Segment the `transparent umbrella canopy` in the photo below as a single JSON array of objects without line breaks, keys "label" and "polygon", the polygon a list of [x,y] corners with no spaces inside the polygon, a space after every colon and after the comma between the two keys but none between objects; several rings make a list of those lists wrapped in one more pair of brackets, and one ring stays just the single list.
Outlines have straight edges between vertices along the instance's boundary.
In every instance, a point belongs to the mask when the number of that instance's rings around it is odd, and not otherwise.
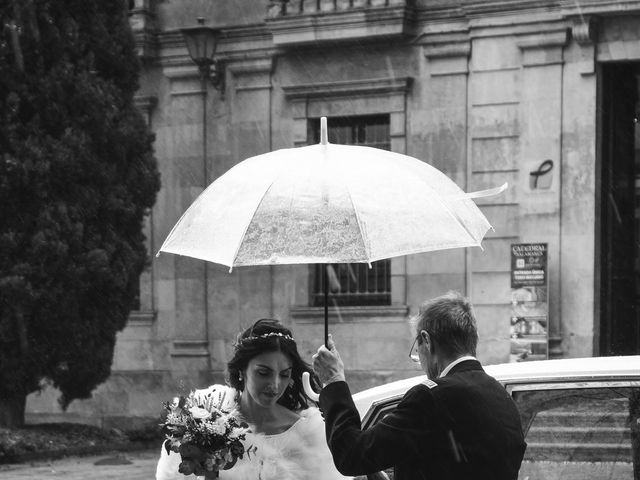
[{"label": "transparent umbrella canopy", "polygon": [[[443,173],[425,162],[409,156],[364,146],[330,144],[327,140],[326,117],[321,122],[321,144],[279,150],[246,159],[215,180],[189,207],[170,232],[159,251],[206,260],[230,267],[287,264],[370,263],[377,260],[416,253],[480,245],[484,236],[491,226],[472,198],[499,194],[506,186],[467,194]],[[328,330],[327,282],[325,277],[325,344]]]}]

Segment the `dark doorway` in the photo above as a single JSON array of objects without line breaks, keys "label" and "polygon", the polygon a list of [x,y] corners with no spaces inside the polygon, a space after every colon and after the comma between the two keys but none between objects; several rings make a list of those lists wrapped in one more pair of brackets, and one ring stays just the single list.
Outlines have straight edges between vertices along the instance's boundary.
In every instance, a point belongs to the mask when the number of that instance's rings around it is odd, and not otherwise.
[{"label": "dark doorway", "polygon": [[602,122],[600,212],[600,300],[599,355],[619,355],[640,353],[640,323],[638,319],[640,292],[640,126],[638,116],[638,79],[640,75],[640,64],[603,64],[601,90]]}]

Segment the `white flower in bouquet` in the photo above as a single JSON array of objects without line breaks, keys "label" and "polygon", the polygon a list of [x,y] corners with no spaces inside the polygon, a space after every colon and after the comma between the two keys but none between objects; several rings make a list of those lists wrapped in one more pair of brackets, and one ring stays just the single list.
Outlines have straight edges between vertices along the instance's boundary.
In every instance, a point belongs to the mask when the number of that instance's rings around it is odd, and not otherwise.
[{"label": "white flower in bouquet", "polygon": [[227,430],[227,427],[223,424],[216,422],[212,423],[208,423],[206,426],[208,433],[221,436],[225,434]]},{"label": "white flower in bouquet", "polygon": [[198,406],[194,406],[188,409],[194,419],[201,420],[205,420],[209,419],[212,415],[212,412],[211,412],[204,408],[202,408]]}]

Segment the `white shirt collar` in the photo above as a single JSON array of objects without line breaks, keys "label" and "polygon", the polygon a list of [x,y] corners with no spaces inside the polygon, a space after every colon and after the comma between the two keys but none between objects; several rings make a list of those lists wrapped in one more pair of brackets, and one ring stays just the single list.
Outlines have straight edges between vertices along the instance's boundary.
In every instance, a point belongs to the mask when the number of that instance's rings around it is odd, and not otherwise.
[{"label": "white shirt collar", "polygon": [[439,378],[444,377],[448,374],[453,367],[460,363],[464,361],[471,360],[477,360],[475,357],[471,356],[463,356],[450,363],[444,370],[440,373]]}]

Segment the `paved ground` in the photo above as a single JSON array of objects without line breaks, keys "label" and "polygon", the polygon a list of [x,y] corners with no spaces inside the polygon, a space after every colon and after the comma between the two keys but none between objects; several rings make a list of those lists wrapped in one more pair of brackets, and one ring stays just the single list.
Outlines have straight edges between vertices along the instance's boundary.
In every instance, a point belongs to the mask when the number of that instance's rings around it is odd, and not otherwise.
[{"label": "paved ground", "polygon": [[7,480],[132,480],[153,480],[155,475],[155,468],[159,454],[159,448],[151,451],[138,451],[126,453],[114,453],[97,456],[79,457],[71,457],[59,460],[45,461],[40,461],[27,464],[0,465],[0,480]]},{"label": "paved ground", "polygon": [[[36,462],[28,464],[0,465],[0,480],[154,480],[156,465],[159,453],[158,448],[150,451],[137,451],[123,454],[119,453],[108,454],[99,456],[73,457],[57,460]],[[596,480],[607,479],[612,480],[633,479],[632,464],[600,463],[532,462],[524,462],[519,475],[520,480]]]}]

